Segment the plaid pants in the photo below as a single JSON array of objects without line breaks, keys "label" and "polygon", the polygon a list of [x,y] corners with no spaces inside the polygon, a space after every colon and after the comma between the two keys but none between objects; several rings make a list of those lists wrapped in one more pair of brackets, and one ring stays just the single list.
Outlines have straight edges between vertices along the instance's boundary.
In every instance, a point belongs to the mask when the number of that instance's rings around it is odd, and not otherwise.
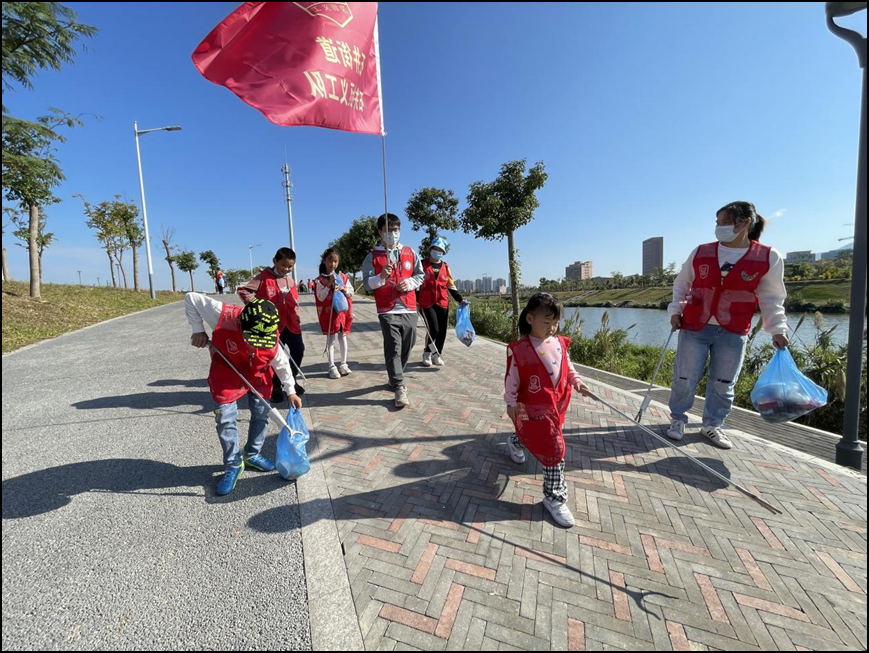
[{"label": "plaid pants", "polygon": [[[564,461],[562,460],[558,465],[550,467],[543,466],[543,491],[545,496],[552,500],[563,502],[567,500],[567,487],[564,475]],[[514,447],[518,449],[525,449],[515,433],[510,436]]]}]

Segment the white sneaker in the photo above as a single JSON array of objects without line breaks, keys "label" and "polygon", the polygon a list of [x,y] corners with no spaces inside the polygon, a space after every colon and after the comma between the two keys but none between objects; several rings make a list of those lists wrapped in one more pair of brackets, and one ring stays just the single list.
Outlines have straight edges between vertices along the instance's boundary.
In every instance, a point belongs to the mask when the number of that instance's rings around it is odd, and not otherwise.
[{"label": "white sneaker", "polygon": [[510,457],[513,462],[518,464],[522,464],[526,462],[526,457],[525,450],[517,447],[514,445],[512,436],[508,436],[507,443],[507,450]]},{"label": "white sneaker", "polygon": [[571,527],[575,525],[575,520],[570,510],[565,502],[557,501],[544,497],[543,502],[544,507],[547,509],[555,521],[560,525],[567,528]]},{"label": "white sneaker", "polygon": [[444,366],[445,362],[443,358],[440,354],[433,354],[432,357],[432,361],[434,365],[439,366]]},{"label": "white sneaker", "polygon": [[668,438],[675,441],[679,441],[683,439],[684,435],[685,423],[680,420],[673,419],[666,433]]},{"label": "white sneaker", "polygon": [[333,365],[329,369],[329,377],[333,379],[338,379],[341,375],[337,367]]},{"label": "white sneaker", "polygon": [[338,370],[341,376],[346,376],[351,374],[352,372],[348,365],[346,363],[342,363],[339,367]]},{"label": "white sneaker", "polygon": [[706,438],[715,446],[722,449],[732,449],[732,443],[724,432],[721,427],[708,427],[704,426],[699,433]]},{"label": "white sneaker", "polygon": [[404,385],[401,385],[396,388],[394,393],[395,399],[394,398],[396,408],[402,408],[408,406],[410,402],[409,401],[406,388]]},{"label": "white sneaker", "polygon": [[433,363],[432,362],[432,357],[431,352],[427,351],[423,351],[422,361],[423,367],[431,367]]}]

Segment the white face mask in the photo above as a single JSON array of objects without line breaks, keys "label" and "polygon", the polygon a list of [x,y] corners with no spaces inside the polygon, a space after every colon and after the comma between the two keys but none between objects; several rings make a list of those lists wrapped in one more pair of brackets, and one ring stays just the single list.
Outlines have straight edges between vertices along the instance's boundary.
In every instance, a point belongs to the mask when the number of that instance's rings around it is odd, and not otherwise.
[{"label": "white face mask", "polygon": [[723,225],[721,226],[717,226],[715,230],[715,237],[719,242],[726,243],[733,241],[737,238],[733,225]]},{"label": "white face mask", "polygon": [[387,245],[391,246],[395,246],[399,242],[400,232],[394,231],[386,231],[386,241]]}]

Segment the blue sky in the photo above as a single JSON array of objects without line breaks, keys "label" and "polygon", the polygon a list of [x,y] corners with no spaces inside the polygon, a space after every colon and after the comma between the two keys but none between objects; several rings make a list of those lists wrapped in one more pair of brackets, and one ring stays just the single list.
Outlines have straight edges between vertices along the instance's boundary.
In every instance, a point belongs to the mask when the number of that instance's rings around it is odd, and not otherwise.
[{"label": "blue sky", "polygon": [[[853,223],[861,74],[853,50],[826,30],[823,3],[646,4],[386,3],[379,8],[390,209],[402,215],[411,192],[426,185],[454,189],[464,207],[469,182],[493,179],[505,160],[544,161],[549,177],[533,222],[516,233],[525,282],[562,277],[566,264],[593,259],[596,274],[640,272],[642,239],[663,235],[666,261],[682,262],[694,245],[712,240],[715,209],[734,199],[750,200],[772,221],[763,241],[782,251],[834,249]],[[203,79],[189,60],[194,47],[237,3],[102,3],[69,3],[83,21],[100,29],[71,67],[39,74],[33,88],[3,95],[12,114],[34,118],[50,106],[103,116],[71,132],[57,154],[68,179],[56,191],[62,202],[48,208],[49,228],[59,239],[45,254],[44,281],[76,283],[79,269],[86,284],[108,276],[106,256],[87,227],[76,192],[95,203],[119,195],[139,202],[133,119],[141,129],[178,124],[182,132],[149,134],[140,140],[157,288],[171,284],[159,241],[161,223],[176,228],[175,243],[187,249],[216,251],[224,268],[248,267],[248,245],[256,244],[254,263],[263,264],[289,239],[281,173],[285,152],[293,169],[295,235],[301,276],[314,276],[321,251],[359,215],[383,212],[380,137],[314,128],[275,126],[228,91]],[[465,234],[446,234],[453,246],[448,259],[457,278],[507,277],[506,242],[477,241]],[[5,236],[13,278],[26,279],[26,253]],[[416,247],[421,235],[404,226],[402,242]],[[197,288],[209,286],[203,265],[196,273]],[[148,285],[142,249],[142,284]]]}]

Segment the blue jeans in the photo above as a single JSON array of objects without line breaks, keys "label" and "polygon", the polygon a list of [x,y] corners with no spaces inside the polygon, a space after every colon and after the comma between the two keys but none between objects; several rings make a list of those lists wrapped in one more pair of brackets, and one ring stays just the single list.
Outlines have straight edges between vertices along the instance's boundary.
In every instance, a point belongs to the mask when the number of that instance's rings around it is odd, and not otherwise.
[{"label": "blue jeans", "polygon": [[703,419],[703,427],[721,426],[731,411],[735,395],[734,390],[744,359],[747,337],[735,334],[717,325],[708,325],[700,331],[680,330],[672,386],[669,403],[672,419],[688,423],[687,413],[693,406],[696,388],[703,374],[707,359],[709,364]]},{"label": "blue jeans", "polygon": [[[238,432],[237,419],[238,411],[237,402],[218,405],[214,412],[218,435],[223,451],[223,459],[225,467],[242,465],[242,457],[238,442]],[[251,416],[247,443],[243,454],[248,457],[258,454],[262,448],[265,439],[268,423],[268,406],[248,391],[247,395]]]}]

